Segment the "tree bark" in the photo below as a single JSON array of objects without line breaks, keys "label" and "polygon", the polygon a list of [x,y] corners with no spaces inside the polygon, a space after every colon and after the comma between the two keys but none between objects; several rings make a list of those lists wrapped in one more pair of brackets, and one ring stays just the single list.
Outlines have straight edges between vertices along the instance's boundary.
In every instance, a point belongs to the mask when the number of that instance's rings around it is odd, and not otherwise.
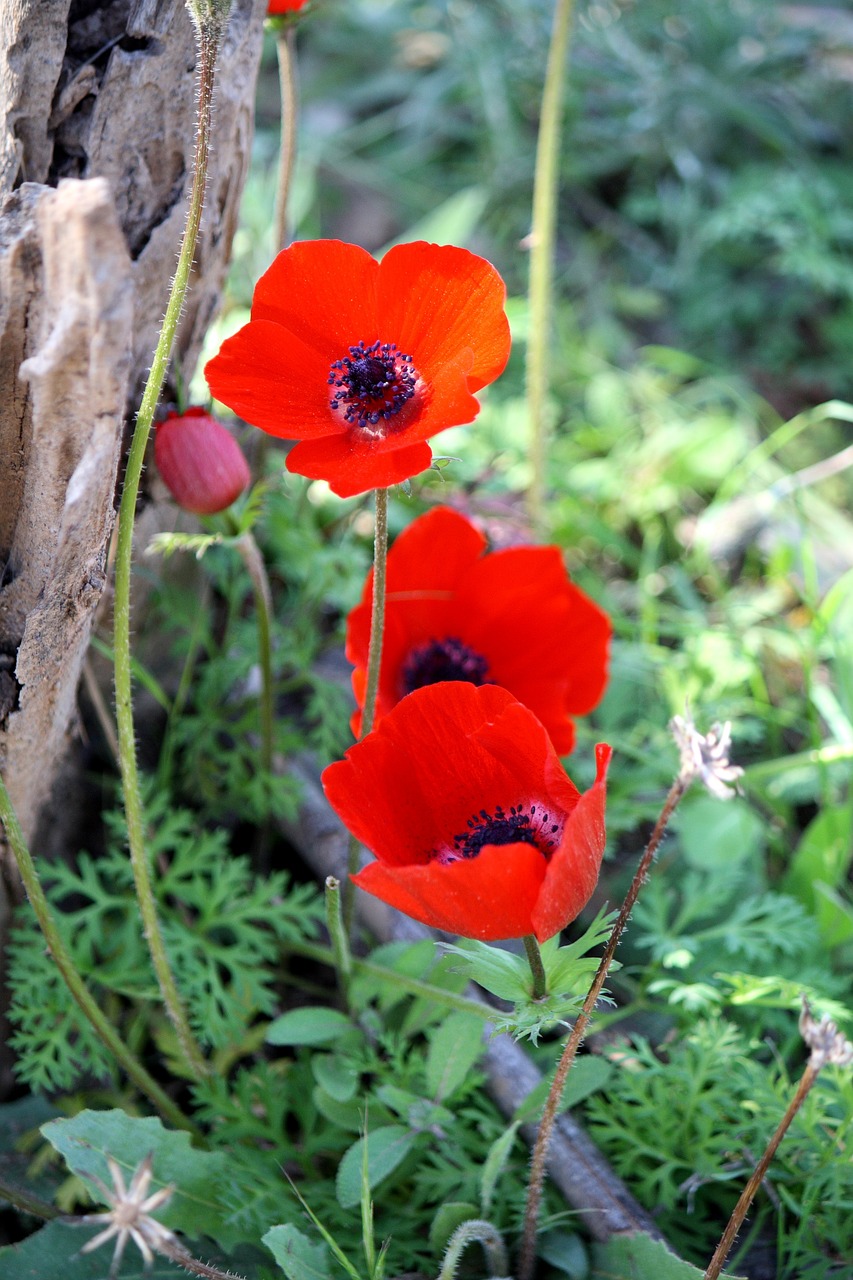
[{"label": "tree bark", "polygon": [[[184,0],[4,0],[0,7],[0,609],[0,766],[26,834],[31,837],[74,728],[77,685],[96,610],[107,582],[107,550],[114,520],[116,482],[128,418],[138,403],[164,311],[184,223],[194,141],[195,103],[195,39]],[[190,292],[172,365],[187,382],[220,297],[250,155],[254,93],[267,0],[235,0],[219,61],[207,201]]]}]

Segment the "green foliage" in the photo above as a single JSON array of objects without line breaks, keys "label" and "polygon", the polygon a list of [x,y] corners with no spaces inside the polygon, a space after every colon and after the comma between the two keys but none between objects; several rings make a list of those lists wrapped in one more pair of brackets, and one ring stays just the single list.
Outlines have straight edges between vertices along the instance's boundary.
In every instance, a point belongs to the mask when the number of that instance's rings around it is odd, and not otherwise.
[{"label": "green foliage", "polygon": [[[293,886],[282,872],[257,879],[247,859],[230,851],[227,831],[201,831],[193,814],[169,808],[169,797],[161,795],[148,806],[149,856],[158,867],[157,891],[167,949],[186,1002],[193,1027],[203,1043],[215,1049],[240,1047],[256,1017],[272,1014],[275,1004],[275,963],[283,944],[315,934],[322,916],[322,901],[313,886]],[[44,873],[48,896],[57,910],[59,924],[76,964],[117,1020],[140,1034],[139,1020],[157,996],[156,983],[142,934],[124,840],[124,817],[114,813],[107,818],[111,839],[106,853],[96,860],[82,853],[74,867],[58,862]],[[89,1025],[69,995],[45,949],[30,908],[22,908],[10,948],[9,978],[18,1076],[36,1088],[69,1089],[84,1075],[109,1076],[113,1070]],[[39,1002],[32,1001],[33,983],[38,983]]]}]

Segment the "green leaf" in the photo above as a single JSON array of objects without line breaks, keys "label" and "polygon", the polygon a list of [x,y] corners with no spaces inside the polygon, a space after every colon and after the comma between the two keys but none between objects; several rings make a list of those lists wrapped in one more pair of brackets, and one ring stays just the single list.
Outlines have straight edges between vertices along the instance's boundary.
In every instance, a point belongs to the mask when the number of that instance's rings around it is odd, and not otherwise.
[{"label": "green leaf", "polygon": [[356,1066],[349,1060],[333,1054],[317,1054],[312,1057],[311,1068],[317,1082],[327,1095],[340,1102],[346,1102],[353,1098],[358,1086],[360,1074]]},{"label": "green leaf", "polygon": [[[559,1112],[569,1110],[590,1095],[605,1087],[615,1070],[614,1065],[604,1058],[587,1054],[577,1059],[573,1064],[566,1081],[558,1108]],[[515,1114],[516,1121],[526,1121],[537,1116],[543,1107],[550,1088],[551,1080],[546,1078],[530,1092],[519,1106]]]},{"label": "green leaf", "polygon": [[272,1253],[277,1263],[289,1280],[327,1280],[330,1274],[330,1262],[328,1248],[324,1242],[313,1242],[292,1224],[281,1224],[273,1227],[262,1237],[262,1241]]},{"label": "green leaf", "polygon": [[[77,1176],[95,1175],[108,1187],[113,1185],[106,1160],[109,1154],[118,1162],[127,1183],[143,1159],[151,1152],[153,1159],[152,1193],[164,1186],[174,1184],[175,1190],[169,1202],[155,1216],[166,1225],[191,1239],[209,1236],[225,1248],[243,1238],[239,1231],[226,1223],[231,1210],[219,1198],[216,1187],[227,1184],[228,1160],[224,1153],[209,1153],[193,1149],[187,1132],[166,1130],[158,1118],[133,1118],[120,1110],[102,1111],[86,1110],[69,1119],[51,1121],[41,1127],[42,1134],[65,1159],[68,1166]],[[99,1197],[96,1188],[89,1183],[95,1201]]]},{"label": "green leaf", "polygon": [[[0,1248],[0,1280],[107,1280],[113,1255],[114,1240],[106,1243],[89,1254],[80,1254],[80,1248],[98,1233],[98,1224],[75,1226],[65,1222],[52,1221],[19,1243]],[[176,1280],[187,1275],[185,1270],[164,1258],[157,1256],[152,1268],[144,1272],[146,1280]],[[129,1244],[117,1275],[122,1280],[130,1277],[139,1280],[143,1273],[143,1260],[134,1245]]]},{"label": "green leaf", "polygon": [[342,1034],[353,1029],[353,1025],[348,1017],[339,1011],[324,1007],[306,1007],[289,1011],[274,1020],[267,1030],[266,1038],[268,1043],[281,1046],[312,1045],[328,1043],[339,1039]]},{"label": "green leaf", "polygon": [[418,1135],[408,1128],[401,1125],[387,1125],[379,1128],[361,1138],[346,1151],[338,1167],[336,1187],[338,1201],[342,1208],[351,1208],[360,1203],[362,1188],[362,1169],[363,1147],[367,1142],[368,1158],[368,1183],[371,1190],[394,1171],[405,1158],[417,1140]]},{"label": "green leaf", "polygon": [[505,1166],[517,1134],[521,1121],[514,1121],[495,1141],[490,1148],[482,1167],[480,1192],[482,1216],[488,1218],[495,1189],[500,1174]]},{"label": "green leaf", "polygon": [[[701,1280],[704,1272],[674,1255],[662,1242],[644,1234],[616,1236],[605,1244],[594,1246],[591,1280],[648,1280],[651,1276],[656,1280]],[[743,1278],[729,1277],[728,1280],[743,1280]]]},{"label": "green leaf", "polygon": [[696,794],[681,804],[677,825],[685,858],[688,864],[701,870],[709,865],[720,866],[748,862],[763,850],[766,843],[766,822],[743,800],[735,797],[724,804],[706,794]]},{"label": "green leaf", "polygon": [[450,1201],[443,1204],[438,1210],[431,1225],[429,1235],[429,1242],[431,1250],[437,1255],[444,1251],[453,1232],[464,1222],[478,1217],[478,1209],[474,1203]]},{"label": "green leaf", "polygon": [[483,1024],[481,1020],[460,1010],[451,1014],[431,1034],[426,1066],[427,1092],[439,1102],[451,1096],[464,1081],[483,1051]]},{"label": "green leaf", "polygon": [[572,1280],[586,1280],[590,1273],[590,1264],[587,1251],[581,1240],[577,1235],[562,1230],[555,1230],[545,1233],[540,1239],[538,1249],[539,1256]]}]

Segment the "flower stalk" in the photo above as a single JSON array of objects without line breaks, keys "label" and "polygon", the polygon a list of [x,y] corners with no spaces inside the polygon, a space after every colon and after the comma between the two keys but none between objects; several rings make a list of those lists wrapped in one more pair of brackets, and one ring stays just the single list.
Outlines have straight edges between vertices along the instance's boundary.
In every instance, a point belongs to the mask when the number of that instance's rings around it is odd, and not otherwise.
[{"label": "flower stalk", "polygon": [[821,1069],[828,1064],[847,1066],[853,1065],[853,1045],[839,1034],[834,1023],[826,1016],[818,1022],[814,1019],[807,1001],[803,997],[803,1009],[800,1021],[800,1029],[811,1051],[806,1067],[787,1109],[748,1181],[734,1209],[704,1276],[704,1280],[717,1280],[747,1213],[781,1142],[815,1082]]},{"label": "flower stalk", "polygon": [[506,1249],[501,1235],[493,1225],[486,1220],[471,1219],[461,1224],[454,1232],[449,1241],[438,1280],[454,1280],[463,1253],[469,1244],[477,1242],[481,1244],[485,1255],[488,1275],[496,1280],[509,1275],[509,1267]]},{"label": "flower stalk", "polygon": [[548,992],[547,979],[540,950],[535,936],[526,934],[523,938],[523,943],[533,979],[532,996],[534,1000],[544,999]]},{"label": "flower stalk", "polygon": [[144,815],[136,756],[133,719],[130,635],[130,592],[135,511],[146,446],[166,374],[188,285],[202,214],[209,152],[212,99],[221,25],[197,21],[199,64],[197,146],[188,218],[164,319],[134,429],[128,457],[118,519],[114,613],[114,661],[116,712],[123,791],[131,862],[144,931],[166,1010],[174,1026],[182,1055],[194,1075],[208,1072],[202,1052],[193,1034],[170,967],[157,912],[145,846]]},{"label": "flower stalk", "polygon": [[[378,693],[384,628],[388,547],[388,488],[376,488],[375,493],[374,572],[366,687],[359,740],[367,736],[373,727]],[[343,891],[343,921],[347,936],[351,935],[354,911],[355,889],[352,878],[359,870],[359,842],[352,836],[349,843],[347,876]]]},{"label": "flower stalk", "polygon": [[532,479],[528,493],[528,511],[533,526],[541,526],[545,507],[545,478],[548,436],[547,408],[557,204],[558,196],[562,106],[569,41],[574,4],[572,0],[556,0],[556,4],[542,99],[535,167],[530,246],[529,299],[529,324],[526,365],[527,401],[531,432]]},{"label": "flower stalk", "polygon": [[261,766],[268,775],[272,773],[274,734],[274,706],[271,645],[271,622],[273,609],[270,583],[261,552],[251,531],[247,531],[238,537],[235,544],[252,583],[257,621],[259,663],[261,676],[260,713],[261,741]]},{"label": "flower stalk", "polygon": [[295,161],[298,103],[295,31],[292,24],[288,24],[276,34],[276,44],[280,89],[280,140],[275,210],[274,215],[274,247],[276,253],[285,248],[289,239],[288,228],[288,203]]},{"label": "flower stalk", "polygon": [[41,884],[35,864],[19,823],[4,782],[0,775],[0,815],[28,897],[48,948],[69,991],[107,1050],[139,1090],[147,1096],[164,1120],[178,1128],[195,1132],[195,1127],[153,1078],[117,1034],[90,992],[63,940]]},{"label": "flower stalk", "polygon": [[326,921],[332,948],[332,953],[340,990],[344,1002],[348,1006],[349,983],[352,971],[352,962],[347,933],[344,927],[341,902],[341,886],[338,877],[328,875],[325,882],[325,895]]}]

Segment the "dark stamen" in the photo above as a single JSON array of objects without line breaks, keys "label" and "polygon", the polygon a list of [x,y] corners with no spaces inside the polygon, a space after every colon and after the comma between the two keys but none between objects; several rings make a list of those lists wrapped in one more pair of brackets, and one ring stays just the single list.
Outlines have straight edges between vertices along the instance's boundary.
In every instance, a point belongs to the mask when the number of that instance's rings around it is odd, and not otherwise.
[{"label": "dark stamen", "polygon": [[448,637],[441,639],[434,639],[411,649],[402,667],[400,681],[403,694],[407,694],[418,688],[444,681],[465,681],[479,686],[490,682],[488,660],[457,637]]},{"label": "dark stamen", "polygon": [[393,418],[414,395],[419,375],[412,362],[411,356],[398,351],[396,344],[376,342],[367,347],[363,342],[349,348],[349,355],[332,363],[327,384],[336,389],[330,399],[330,408],[336,411],[343,408],[345,421],[375,436],[384,437],[388,428],[383,425]]},{"label": "dark stamen", "polygon": [[453,836],[452,846],[434,855],[440,863],[448,864],[460,859],[476,857],[486,845],[500,846],[515,843],[529,843],[537,848],[547,860],[559,843],[560,822],[552,823],[551,816],[540,807],[538,816],[535,805],[531,805],[529,813],[525,812],[526,805],[518,804],[511,807],[508,815],[500,805],[496,807],[493,815],[483,809],[467,822],[468,830]]}]

